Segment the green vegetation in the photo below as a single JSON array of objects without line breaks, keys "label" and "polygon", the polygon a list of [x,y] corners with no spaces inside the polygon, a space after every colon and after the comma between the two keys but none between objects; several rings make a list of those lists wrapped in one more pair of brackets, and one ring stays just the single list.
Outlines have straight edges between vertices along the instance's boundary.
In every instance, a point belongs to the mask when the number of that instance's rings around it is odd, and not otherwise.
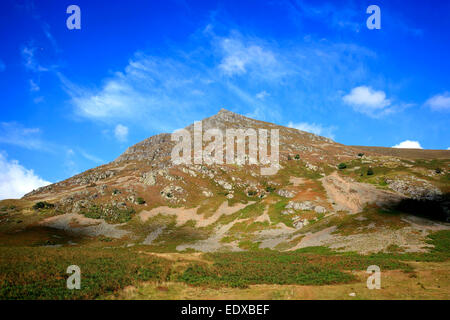
[{"label": "green vegetation", "polygon": [[142,197],[138,197],[137,200],[136,200],[139,205],[145,204],[146,202]]},{"label": "green vegetation", "polygon": [[300,159],[294,162],[287,162],[285,167],[278,171],[275,181],[283,185],[289,184],[289,180],[291,176],[298,177],[303,177],[311,179],[318,179],[322,178],[322,177],[319,171],[310,170],[306,167],[306,163]]},{"label": "green vegetation", "polygon": [[153,252],[177,252],[177,246],[197,241],[206,239],[210,232],[204,228],[199,228],[195,226],[195,221],[191,220],[187,221],[183,226],[176,226],[176,219],[174,215],[167,216],[167,215],[158,214],[157,216],[151,218],[144,222],[136,215],[127,225],[126,228],[136,234],[143,235],[135,242],[141,242],[145,240],[146,236],[158,229],[163,228],[162,231],[156,239],[150,245],[146,245],[145,248],[150,250]]},{"label": "green vegetation", "polygon": [[244,219],[249,218],[256,217],[260,216],[263,212],[264,211],[265,205],[260,202],[257,202],[250,205],[248,205],[242,209],[230,215],[224,215],[219,218],[216,223],[213,224],[209,227],[211,228],[215,227],[219,224],[227,224],[237,219]]},{"label": "green vegetation", "polygon": [[367,169],[367,175],[373,175],[374,173],[373,169],[370,167]]},{"label": "green vegetation", "polygon": [[285,208],[289,200],[288,199],[284,199],[270,205],[268,210],[268,214],[273,225],[275,225],[281,222],[290,227],[292,227],[292,221],[290,216],[281,214],[281,213]]},{"label": "green vegetation", "polygon": [[269,227],[269,223],[268,221],[260,222],[254,222],[245,221],[241,222],[235,223],[229,231],[230,234],[239,233],[248,233],[255,232],[261,230],[267,229]]},{"label": "green vegetation", "polygon": [[249,240],[244,240],[239,242],[239,248],[246,250],[258,250],[259,248],[259,243],[257,242],[253,242]]},{"label": "green vegetation", "polygon": [[207,257],[215,263],[211,266],[191,264],[179,277],[179,281],[183,281],[193,285],[206,285],[214,287],[221,286],[239,287],[244,288],[251,284],[290,284],[317,285],[347,283],[357,280],[349,271],[356,270],[364,270],[370,265],[374,264],[378,265],[384,270],[391,270],[395,269],[410,270],[410,266],[397,260],[384,257],[368,256],[353,254],[337,254],[324,247],[314,247],[291,252],[281,252],[269,250],[253,250],[245,252],[219,253],[208,254]]},{"label": "green vegetation", "polygon": [[54,208],[54,204],[49,203],[44,201],[40,201],[40,202],[35,203],[32,208],[35,210],[46,209],[50,209]]},{"label": "green vegetation", "polygon": [[194,285],[206,285],[215,287],[222,286],[238,287],[244,288],[251,284],[301,284],[316,285],[336,283],[344,283],[351,282],[355,278],[350,274],[333,269],[328,266],[310,265],[306,257],[265,252],[261,251],[251,251],[242,253],[218,254],[213,255],[212,258],[215,262],[213,266],[191,265],[186,270],[179,278],[179,280]]},{"label": "green vegetation", "polygon": [[341,163],[338,165],[338,169],[342,170],[343,169],[347,168],[347,165],[345,163]]},{"label": "green vegetation", "polygon": [[300,158],[300,155],[298,154],[296,154],[294,158],[297,160],[301,159]]},{"label": "green vegetation", "polygon": [[123,223],[129,221],[135,213],[135,210],[132,208],[118,208],[117,206],[109,205],[99,205],[93,204],[87,209],[82,210],[81,213],[85,215],[86,217],[96,219],[103,219],[108,222],[113,223]]},{"label": "green vegetation", "polygon": [[439,231],[429,236],[429,243],[435,246],[429,253],[403,253],[398,246],[390,246],[390,253],[378,253],[367,255],[362,255],[352,252],[338,253],[326,247],[309,247],[290,252],[280,252],[267,249],[256,249],[256,244],[242,241],[239,245],[246,246],[249,251],[243,252],[219,253],[206,254],[206,258],[215,262],[211,265],[204,265],[192,264],[179,276],[178,280],[194,285],[205,285],[213,287],[227,286],[244,288],[252,284],[292,284],[315,285],[346,283],[356,281],[350,271],[365,270],[370,265],[377,265],[383,270],[401,270],[405,272],[412,272],[413,268],[406,261],[447,261],[450,257],[450,231]]},{"label": "green vegetation", "polygon": [[[165,260],[148,256],[139,255],[134,251],[123,248],[112,249],[94,248],[83,248],[63,247],[59,248],[25,247],[0,247],[1,266],[0,283],[0,299],[95,299],[102,295],[114,292],[128,285],[136,284],[142,281],[164,281],[168,277],[170,264]],[[78,265],[81,270],[81,290],[68,290],[66,286],[66,280],[69,276],[66,271],[69,265]]]},{"label": "green vegetation", "polygon": [[427,242],[435,247],[426,255],[435,255],[433,256],[439,255],[439,258],[443,260],[450,258],[450,231],[446,230],[442,230],[434,233],[428,236],[429,240]]},{"label": "green vegetation", "polygon": [[[309,247],[290,252],[282,252],[266,249],[258,249],[259,243],[243,240],[239,242],[239,247],[249,251],[205,254],[199,261],[181,263],[158,258],[145,252],[142,247],[125,248],[121,247],[65,247],[53,248],[16,246],[12,247],[0,246],[0,299],[94,299],[113,294],[127,286],[149,281],[154,282],[177,281],[196,286],[244,288],[253,284],[285,284],[318,285],[351,283],[359,280],[351,272],[366,270],[369,265],[378,265],[383,270],[399,270],[413,274],[414,269],[407,261],[434,262],[447,261],[450,257],[450,231],[433,232],[427,241],[435,247],[428,253],[404,253],[398,246],[389,246],[389,253],[381,253],[362,255],[352,252],[338,253],[326,247]],[[78,265],[81,269],[81,290],[67,290],[66,283],[68,276],[65,271],[69,265]],[[102,237],[100,241],[112,246],[114,240]],[[228,237],[223,242],[231,242],[234,238]]]},{"label": "green vegetation", "polygon": [[419,160],[415,160],[412,164],[415,166],[422,167],[427,169],[434,170],[437,168],[448,167],[448,165],[450,161],[449,159],[441,159],[427,160],[417,159]]}]

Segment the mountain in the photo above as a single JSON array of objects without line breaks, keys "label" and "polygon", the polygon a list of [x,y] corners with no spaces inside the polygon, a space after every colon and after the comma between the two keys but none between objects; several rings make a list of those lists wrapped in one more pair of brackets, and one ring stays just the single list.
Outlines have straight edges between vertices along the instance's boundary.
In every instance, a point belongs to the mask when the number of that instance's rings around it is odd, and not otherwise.
[{"label": "mountain", "polygon": [[[253,119],[222,109],[217,114],[201,121],[203,138],[201,151],[205,152],[208,144],[205,137],[209,129],[218,129],[225,138],[226,130],[252,129],[250,133],[259,142],[266,141],[269,147],[277,129],[279,138],[279,161],[260,165],[262,158],[259,148],[257,155],[249,155],[251,137],[244,145],[246,149],[245,163],[206,164],[203,159],[202,163],[173,164],[172,153],[177,144],[168,132],[152,136],[130,147],[113,162],[89,170],[65,180],[33,191],[16,201],[16,205],[35,218],[23,222],[22,229],[33,224],[61,230],[88,239],[104,237],[121,241],[127,245],[147,245],[156,250],[240,251],[256,247],[289,250],[322,245],[346,251],[376,252],[394,245],[410,251],[424,250],[426,237],[431,231],[449,229],[449,179],[450,150],[404,150],[388,148],[347,146],[314,134]],[[276,169],[273,175],[262,175],[261,168],[271,165]],[[195,125],[191,124],[185,128],[193,143]],[[268,131],[268,137],[260,138],[263,129]],[[227,155],[225,142],[220,150]],[[195,158],[195,149],[191,155]]]}]

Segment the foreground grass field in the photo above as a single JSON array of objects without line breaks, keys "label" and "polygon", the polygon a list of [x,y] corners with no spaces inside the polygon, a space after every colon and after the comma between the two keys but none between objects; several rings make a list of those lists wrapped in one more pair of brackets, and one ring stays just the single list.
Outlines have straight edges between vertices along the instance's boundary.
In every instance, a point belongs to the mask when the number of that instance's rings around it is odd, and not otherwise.
[{"label": "foreground grass field", "polygon": [[[450,231],[439,231],[430,236],[430,242],[434,247],[431,252],[418,254],[382,253],[363,256],[353,253],[337,253],[323,247],[313,247],[291,252],[280,252],[269,250],[259,250],[242,252],[206,254],[196,253],[156,253],[147,251],[145,246],[125,247],[92,246],[80,247],[50,247],[0,246],[0,299],[73,299],[126,298],[149,299],[210,298],[255,299],[347,298],[349,293],[359,292],[356,298],[379,298],[427,298],[448,299],[450,288],[449,272]],[[365,282],[368,275],[364,272],[369,265],[377,265],[382,269],[383,283],[382,290],[367,290]],[[67,267],[75,264],[81,268],[81,290],[70,290],[66,289]]]},{"label": "foreground grass field", "polygon": [[188,285],[180,282],[150,283],[145,283],[138,286],[131,286],[105,298],[112,299],[150,299],[154,300],[161,299],[165,300],[170,299],[217,299],[234,300],[239,299],[254,300],[306,300],[329,299],[359,300],[370,299],[442,299],[446,300],[450,299],[449,289],[450,285],[450,262],[441,263],[427,262],[410,262],[414,269],[413,273],[398,270],[382,271],[380,290],[369,290],[366,286],[367,274],[362,271],[352,273],[356,280],[348,284],[316,285],[283,285],[265,284],[251,285],[246,288],[238,288],[224,287],[216,288]]},{"label": "foreground grass field", "polygon": [[[133,251],[122,248],[111,249],[99,248],[60,248],[26,247],[0,247],[0,299],[94,299],[108,292],[113,292],[131,284],[136,284],[142,281],[166,281],[170,269],[170,265],[167,260],[154,257],[142,256]],[[68,290],[66,286],[66,280],[69,276],[66,272],[67,267],[71,265],[77,265],[81,268],[82,290]]]}]

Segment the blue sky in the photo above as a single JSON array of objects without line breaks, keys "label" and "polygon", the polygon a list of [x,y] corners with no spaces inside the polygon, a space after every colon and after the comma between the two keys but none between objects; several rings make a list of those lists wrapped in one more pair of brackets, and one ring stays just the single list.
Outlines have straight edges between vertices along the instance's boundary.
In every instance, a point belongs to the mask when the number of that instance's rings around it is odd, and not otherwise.
[{"label": "blue sky", "polygon": [[[129,146],[157,133],[169,132],[216,113],[222,107],[255,118],[297,128],[333,138],[337,142],[353,145],[388,146],[418,146],[429,149],[447,149],[450,145],[449,121],[450,117],[450,2],[444,1],[257,1],[154,1],[148,0],[102,1],[2,0],[0,6],[0,198],[16,197],[40,185],[61,180],[88,169],[113,160]],[[67,6],[77,4],[81,10],[81,30],[69,30],[66,26]],[[377,4],[381,10],[381,29],[369,30],[366,25],[368,5]]]}]

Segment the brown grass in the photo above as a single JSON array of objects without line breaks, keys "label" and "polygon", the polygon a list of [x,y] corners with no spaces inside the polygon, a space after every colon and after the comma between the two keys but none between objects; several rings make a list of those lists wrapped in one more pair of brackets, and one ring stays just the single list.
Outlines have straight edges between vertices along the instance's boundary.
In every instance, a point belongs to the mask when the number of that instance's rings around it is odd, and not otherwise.
[{"label": "brown grass", "polygon": [[351,146],[359,151],[363,151],[374,153],[381,155],[403,158],[410,159],[450,159],[450,150],[411,149],[396,148],[382,147],[358,146]]}]

